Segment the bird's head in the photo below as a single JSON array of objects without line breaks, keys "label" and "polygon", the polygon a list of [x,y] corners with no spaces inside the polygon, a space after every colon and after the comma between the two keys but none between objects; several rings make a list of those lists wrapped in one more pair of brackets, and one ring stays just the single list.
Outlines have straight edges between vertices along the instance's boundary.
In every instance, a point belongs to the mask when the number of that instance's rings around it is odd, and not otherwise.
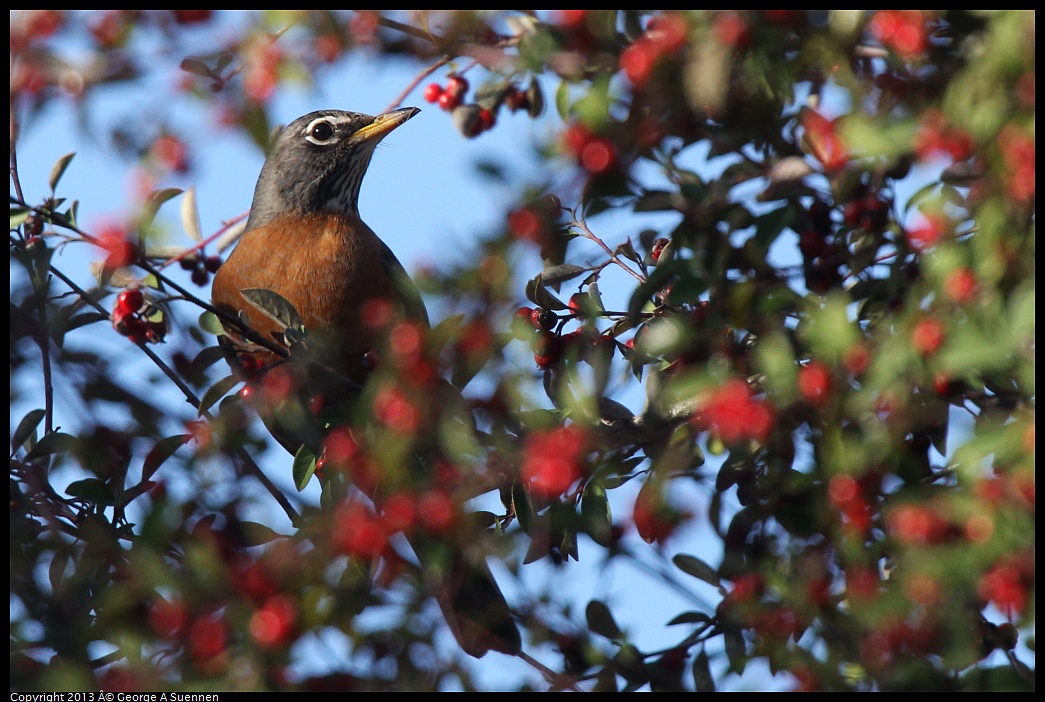
[{"label": "bird's head", "polygon": [[246,229],[260,226],[278,215],[289,212],[324,212],[338,214],[357,214],[357,204],[361,183],[376,145],[389,133],[419,112],[417,108],[410,107],[395,110],[378,116],[335,110],[315,111],[296,119],[283,129],[274,140],[258,180]]}]

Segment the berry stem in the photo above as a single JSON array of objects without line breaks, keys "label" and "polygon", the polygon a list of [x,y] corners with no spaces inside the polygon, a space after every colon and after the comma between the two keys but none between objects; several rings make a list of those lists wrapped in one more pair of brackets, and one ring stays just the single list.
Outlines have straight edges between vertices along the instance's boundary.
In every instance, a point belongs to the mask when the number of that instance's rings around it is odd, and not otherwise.
[{"label": "berry stem", "polygon": [[641,283],[645,283],[647,279],[643,274],[635,270],[622,261],[609,247],[605,242],[591,231],[583,217],[578,217],[575,210],[570,212],[574,218],[572,224],[578,228],[578,233],[583,237],[597,244],[608,255],[609,260],[620,267]]}]

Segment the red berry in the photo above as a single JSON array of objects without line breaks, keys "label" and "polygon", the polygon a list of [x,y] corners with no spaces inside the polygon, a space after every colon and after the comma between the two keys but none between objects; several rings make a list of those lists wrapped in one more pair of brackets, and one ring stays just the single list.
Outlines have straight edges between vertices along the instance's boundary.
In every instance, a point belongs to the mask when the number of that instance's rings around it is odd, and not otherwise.
[{"label": "red berry", "polygon": [[159,321],[149,321],[145,322],[145,326],[144,333],[145,339],[151,343],[159,343],[163,341],[167,330],[167,326],[165,320]]},{"label": "red berry", "polygon": [[819,230],[815,228],[810,228],[801,235],[799,242],[799,246],[804,258],[807,262],[827,254],[830,248],[823,233]]},{"label": "red berry", "polygon": [[528,100],[525,92],[516,87],[512,86],[504,93],[504,102],[510,110],[514,112],[527,106]]},{"label": "red berry", "polygon": [[463,97],[467,91],[469,86],[467,79],[458,75],[449,75],[446,92],[454,95],[459,98]]},{"label": "red berry", "polygon": [[563,349],[563,342],[560,337],[547,331],[541,333],[536,342],[535,347],[535,361],[538,367],[542,369],[546,369],[554,365],[561,358]]},{"label": "red berry", "polygon": [[551,330],[555,325],[558,320],[558,316],[550,310],[542,308],[536,308],[531,312],[530,320],[536,329]]},{"label": "red berry", "polygon": [[508,228],[514,237],[543,246],[552,233],[547,218],[535,206],[525,206],[512,211],[508,216],[507,220]]},{"label": "red berry", "polygon": [[865,203],[863,199],[848,203],[843,208],[844,221],[847,226],[854,227],[858,226],[861,218],[864,214],[865,210]]},{"label": "red berry", "polygon": [[455,94],[448,90],[447,90],[438,96],[437,101],[440,108],[447,111],[451,110],[461,104],[462,100],[461,95]]},{"label": "red berry", "polygon": [[443,87],[437,83],[431,83],[426,88],[423,95],[425,100],[430,103],[436,103],[444,93]]},{"label": "red berry", "polygon": [[804,400],[811,405],[818,406],[824,402],[830,389],[831,381],[830,371],[824,364],[817,361],[811,361],[805,366],[800,369],[798,375],[798,389]]},{"label": "red berry", "polygon": [[144,303],[144,295],[140,289],[134,288],[129,288],[120,292],[117,297],[117,309],[126,314],[133,314],[139,311]]},{"label": "red berry", "polygon": [[585,295],[582,293],[576,293],[570,297],[568,305],[570,312],[578,316],[583,316],[584,312],[584,299]]},{"label": "red berry", "polygon": [[659,46],[645,38],[641,38],[624,49],[619,60],[619,64],[625,75],[632,84],[641,87],[646,83],[657,61],[662,54],[662,50]]},{"label": "red berry", "polygon": [[480,108],[479,115],[480,131],[486,131],[492,128],[497,120],[495,116],[488,108]]},{"label": "red berry", "polygon": [[120,334],[129,338],[134,342],[138,343],[146,340],[147,323],[132,312],[126,312],[118,307],[112,314],[112,320],[114,329]]},{"label": "red berry", "polygon": [[593,137],[584,146],[579,155],[580,165],[587,171],[595,175],[602,174],[612,169],[617,164],[617,155],[616,148],[610,140],[600,137]]},{"label": "red berry", "polygon": [[670,242],[670,240],[666,238],[659,238],[653,242],[650,251],[650,255],[653,261],[658,261],[664,249]]},{"label": "red berry", "polygon": [[872,231],[882,231],[888,222],[889,206],[884,202],[875,197],[868,197],[863,202],[864,210],[859,220],[859,225],[863,228]]},{"label": "red berry", "polygon": [[949,375],[943,372],[938,372],[933,379],[933,389],[936,395],[943,398],[947,398],[958,394],[961,390],[961,383],[953,380]]},{"label": "red berry", "polygon": [[929,318],[919,321],[915,326],[912,335],[912,342],[915,348],[921,355],[926,356],[932,355],[939,349],[943,342],[945,334],[943,326],[939,321],[933,318]]},{"label": "red berry", "polygon": [[584,25],[586,21],[588,10],[555,10],[555,17],[558,24],[563,27],[573,30],[578,29]]},{"label": "red berry", "polygon": [[200,662],[204,662],[212,659],[219,655],[225,650],[229,629],[225,621],[217,614],[199,619],[192,624],[188,632],[188,651],[193,659]]},{"label": "red berry", "polygon": [[241,355],[236,357],[234,370],[238,371],[238,376],[245,380],[250,380],[256,377],[263,366],[261,360],[254,356]]},{"label": "red berry", "polygon": [[844,352],[842,362],[846,370],[854,376],[859,377],[866,371],[870,364],[871,358],[871,352],[867,347],[861,344],[857,344],[850,347]]},{"label": "red berry", "polygon": [[978,285],[976,277],[972,270],[963,267],[955,270],[948,274],[943,283],[944,291],[949,299],[959,305],[963,305],[969,302],[975,297]]}]

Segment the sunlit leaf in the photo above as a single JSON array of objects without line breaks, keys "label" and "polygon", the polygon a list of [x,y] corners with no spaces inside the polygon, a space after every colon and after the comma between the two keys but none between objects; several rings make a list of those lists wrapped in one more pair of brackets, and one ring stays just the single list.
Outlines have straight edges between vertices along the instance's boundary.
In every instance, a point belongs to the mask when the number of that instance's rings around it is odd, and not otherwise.
[{"label": "sunlit leaf", "polygon": [[64,155],[58,159],[53,166],[49,178],[49,186],[52,191],[56,190],[58,184],[65,172],[69,164],[75,155],[75,152]]}]

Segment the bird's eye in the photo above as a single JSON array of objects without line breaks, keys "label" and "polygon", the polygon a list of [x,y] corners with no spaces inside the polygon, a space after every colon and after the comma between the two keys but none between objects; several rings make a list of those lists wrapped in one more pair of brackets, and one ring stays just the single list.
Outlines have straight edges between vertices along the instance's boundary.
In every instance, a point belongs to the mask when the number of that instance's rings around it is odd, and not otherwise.
[{"label": "bird's eye", "polygon": [[334,128],[328,121],[318,121],[311,126],[308,133],[308,139],[314,143],[323,143],[328,141],[334,136]]}]

